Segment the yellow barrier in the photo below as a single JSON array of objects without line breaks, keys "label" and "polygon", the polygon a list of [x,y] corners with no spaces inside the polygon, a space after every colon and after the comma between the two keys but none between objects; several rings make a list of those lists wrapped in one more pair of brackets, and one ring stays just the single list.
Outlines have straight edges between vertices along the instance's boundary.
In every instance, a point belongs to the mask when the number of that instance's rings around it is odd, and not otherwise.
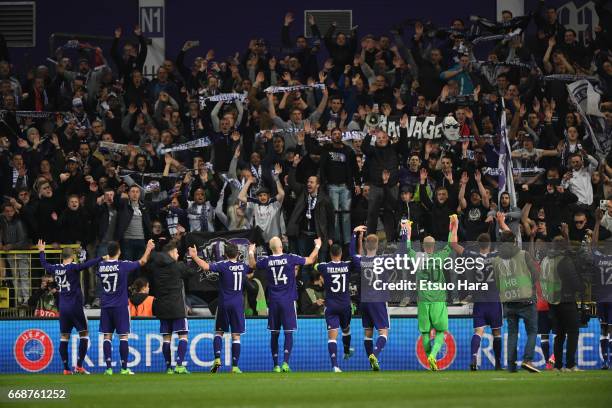
[{"label": "yellow barrier", "polygon": [[[39,259],[39,253],[37,248],[25,250],[0,250],[0,282],[12,282],[12,288],[6,286],[0,287],[0,309],[8,309],[18,307],[26,308],[28,300],[32,294],[33,290],[40,287],[40,279],[45,273],[40,264]],[[49,246],[45,250],[48,263],[57,263],[61,262],[61,253],[63,248],[72,248],[77,256],[75,258],[78,262],[78,253],[77,251],[81,249],[80,245],[74,244],[69,245],[61,245],[59,249]]]}]

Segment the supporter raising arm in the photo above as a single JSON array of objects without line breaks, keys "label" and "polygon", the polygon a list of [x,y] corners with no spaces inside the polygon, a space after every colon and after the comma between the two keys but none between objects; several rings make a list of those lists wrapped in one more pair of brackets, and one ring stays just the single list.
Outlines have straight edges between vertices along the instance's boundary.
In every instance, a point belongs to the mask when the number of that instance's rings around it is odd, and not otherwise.
[{"label": "supporter raising arm", "polygon": [[123,48],[123,55],[119,55],[119,41],[122,35],[122,27],[115,28],[114,37],[111,49],[111,56],[116,65],[119,72],[119,77],[124,79],[125,84],[131,79],[133,69],[142,72],[146,58],[148,49],[146,38],[145,38],[139,25],[136,25],[133,31],[138,40],[139,44],[138,50],[132,43],[126,43]]}]

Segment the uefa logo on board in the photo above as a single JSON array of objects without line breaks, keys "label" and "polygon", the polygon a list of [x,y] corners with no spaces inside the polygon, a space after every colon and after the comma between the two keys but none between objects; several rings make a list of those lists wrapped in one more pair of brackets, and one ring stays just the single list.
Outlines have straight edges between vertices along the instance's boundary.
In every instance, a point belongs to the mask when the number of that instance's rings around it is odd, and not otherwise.
[{"label": "uefa logo on board", "polygon": [[[448,330],[444,336],[444,344],[440,352],[441,357],[437,359],[437,366],[439,370],[444,370],[451,366],[455,359],[456,355],[456,343],[452,334]],[[429,369],[429,363],[427,359],[428,357],[424,349],[421,335],[417,339],[415,350],[419,362],[423,368]],[[430,340],[433,344],[433,336],[430,336]],[[435,332],[431,331],[434,335]]]},{"label": "uefa logo on board", "polygon": [[21,333],[17,338],[14,345],[14,355],[16,360],[20,367],[29,372],[37,372],[43,370],[48,366],[52,359],[54,351],[53,344],[50,338],[44,331],[37,329],[30,329]]}]

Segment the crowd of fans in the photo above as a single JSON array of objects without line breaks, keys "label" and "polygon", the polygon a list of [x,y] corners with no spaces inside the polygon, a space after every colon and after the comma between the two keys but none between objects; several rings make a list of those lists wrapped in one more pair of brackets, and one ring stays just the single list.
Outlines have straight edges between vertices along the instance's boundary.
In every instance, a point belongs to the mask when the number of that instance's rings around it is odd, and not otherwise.
[{"label": "crowd of fans", "polygon": [[[448,29],[436,29],[424,21],[392,28],[387,36],[336,33],[335,24],[322,36],[312,15],[307,19],[315,38],[291,37],[293,14],[287,13],[279,34],[282,47],[273,51],[264,39],[251,39],[247,49],[228,59],[216,58],[214,48],[198,55],[195,43],[187,41],[174,59],[165,59],[152,80],[142,76],[148,45],[138,26],[129,34],[117,27],[111,49],[80,43],[60,47],[50,63],[19,72],[13,71],[8,54],[0,56],[0,188],[3,198],[0,222],[0,250],[29,249],[38,238],[53,244],[80,244],[90,258],[106,254],[107,243],[118,240],[124,259],[139,260],[148,239],[182,241],[186,233],[259,228],[265,241],[280,235],[290,251],[308,256],[316,236],[324,242],[318,258],[324,261],[333,242],[348,246],[354,226],[363,225],[389,243],[398,240],[400,219],[412,219],[414,242],[430,234],[438,241],[447,241],[449,214],[460,213],[460,240],[470,241],[487,231],[494,242],[498,236],[496,214],[502,212],[508,225],[525,239],[548,241],[568,224],[570,240],[583,241],[595,225],[595,211],[612,193],[612,92],[611,15],[600,0],[596,8],[600,20],[593,37],[579,43],[576,32],[560,24],[555,9],[540,3],[521,35],[473,44],[475,22],[454,19]],[[582,75],[597,84],[605,126],[591,137],[584,119],[568,100],[567,79],[545,79],[548,74]],[[454,115],[461,138],[455,141],[406,137],[409,117]],[[503,98],[514,167],[522,169],[514,178],[516,195],[498,194],[498,164]],[[314,271],[303,276],[307,290],[301,311],[320,314],[322,302],[316,300],[322,278]],[[29,276],[27,255],[13,255],[6,258],[13,275]],[[28,279],[14,279],[16,305],[25,304],[32,294]],[[601,241],[612,236],[612,201],[607,202],[599,233]],[[490,34],[506,34],[514,29],[512,13],[506,11]],[[166,153],[162,150],[207,136],[209,146]],[[314,85],[326,84],[285,93],[265,93],[267,86]],[[381,116],[400,124],[400,133],[391,135],[371,122],[382,123]],[[243,94],[245,99],[201,103],[201,99],[228,93]],[[85,291],[87,302],[96,305],[96,284],[92,273]],[[345,138],[349,131],[365,131],[365,138]]]}]

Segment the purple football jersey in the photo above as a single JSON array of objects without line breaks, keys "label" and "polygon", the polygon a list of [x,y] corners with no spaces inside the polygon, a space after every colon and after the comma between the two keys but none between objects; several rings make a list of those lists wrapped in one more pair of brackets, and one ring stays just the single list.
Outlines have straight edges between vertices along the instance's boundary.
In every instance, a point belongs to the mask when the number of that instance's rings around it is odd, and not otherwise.
[{"label": "purple football jersey", "polygon": [[210,271],[215,272],[219,274],[219,304],[226,305],[243,305],[243,283],[248,273],[250,273],[250,269],[245,263],[226,260],[210,264]]},{"label": "purple football jersey", "polygon": [[493,259],[498,255],[497,251],[491,252],[484,254],[470,250],[465,250],[462,255],[464,258],[480,259],[482,260],[483,268],[474,267],[472,271],[472,282],[480,284],[487,283],[487,290],[476,290],[471,293],[472,297],[475,302],[489,302],[496,303],[500,301],[500,297],[494,275],[492,264]]},{"label": "purple football jersey", "polygon": [[593,250],[593,262],[596,269],[596,276],[593,282],[593,290],[595,298],[598,302],[612,302],[612,255],[602,253],[598,250]]},{"label": "purple football jersey", "polygon": [[350,306],[351,302],[350,296],[349,285],[350,278],[353,262],[347,261],[341,261],[339,262],[335,262],[321,263],[317,264],[316,268],[322,275],[324,280],[325,300],[326,307],[339,306]]},{"label": "purple football jersey", "polygon": [[109,260],[100,262],[96,273],[100,279],[101,287],[100,304],[102,308],[113,307],[128,307],[128,281],[129,273],[139,268],[140,264],[136,261]]},{"label": "purple football jersey", "polygon": [[83,308],[83,296],[80,283],[80,276],[79,271],[86,269],[100,262],[102,258],[96,258],[80,264],[73,263],[69,264],[51,264],[47,263],[45,253],[40,251],[40,259],[41,265],[48,273],[53,274],[59,291],[59,302],[60,316],[63,311],[69,311]]},{"label": "purple football jersey", "polygon": [[280,255],[273,255],[259,259],[256,265],[257,269],[265,269],[266,273],[268,296],[270,302],[294,301],[297,300],[297,289],[295,275],[295,270],[296,266],[305,264],[306,258],[292,254],[282,254]]}]

